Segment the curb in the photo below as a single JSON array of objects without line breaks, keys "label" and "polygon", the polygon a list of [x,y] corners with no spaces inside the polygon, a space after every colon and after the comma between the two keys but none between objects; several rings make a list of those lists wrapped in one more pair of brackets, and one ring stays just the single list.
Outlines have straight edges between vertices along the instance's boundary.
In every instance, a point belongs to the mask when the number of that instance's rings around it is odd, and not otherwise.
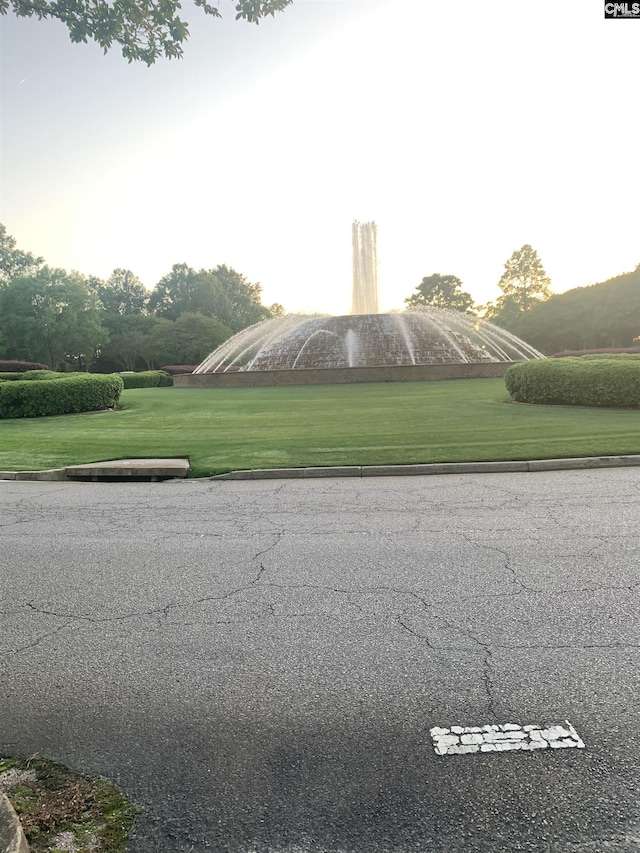
[{"label": "curb", "polygon": [[29,848],[20,822],[8,798],[4,793],[0,793],[0,853],[29,853]]},{"label": "curb", "polygon": [[149,479],[153,480],[183,478],[189,474],[189,459],[177,458],[141,458],[139,459],[124,459],[68,466],[40,471],[0,472],[0,480],[47,481],[55,481],[115,479]]},{"label": "curb", "polygon": [[[318,478],[400,476],[415,476],[456,474],[529,472],[594,469],[640,466],[640,455],[586,457],[516,461],[441,463],[398,465],[342,466],[237,470],[200,479],[211,480],[313,479]],[[76,471],[78,466],[38,471],[0,472],[0,480],[49,481],[69,481],[68,470]],[[105,467],[108,463],[99,463],[110,476],[118,475],[124,480],[123,471]],[[168,470],[163,472],[163,476],[170,475]]]},{"label": "curb", "polygon": [[67,481],[66,471],[63,467],[59,469],[51,469],[39,471],[0,472],[0,480],[5,480],[44,481]]},{"label": "curb", "polygon": [[210,480],[254,480],[277,479],[300,479],[340,477],[417,476],[451,474],[529,472],[594,469],[640,466],[640,455],[626,455],[624,456],[611,456],[515,461],[446,463],[404,465],[352,466],[239,470],[206,478]]}]

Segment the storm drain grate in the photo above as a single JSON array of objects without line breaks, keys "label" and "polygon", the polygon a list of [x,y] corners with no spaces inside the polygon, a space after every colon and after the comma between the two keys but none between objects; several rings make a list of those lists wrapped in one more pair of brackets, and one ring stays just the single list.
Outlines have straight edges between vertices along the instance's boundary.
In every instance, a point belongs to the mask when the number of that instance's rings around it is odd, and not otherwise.
[{"label": "storm drain grate", "polygon": [[585,748],[585,744],[569,721],[562,724],[546,725],[520,725],[512,723],[486,725],[474,727],[452,726],[448,728],[435,727],[430,730],[435,752],[438,756],[465,754],[513,751],[517,750],[530,751],[550,748],[554,749],[571,748]]}]

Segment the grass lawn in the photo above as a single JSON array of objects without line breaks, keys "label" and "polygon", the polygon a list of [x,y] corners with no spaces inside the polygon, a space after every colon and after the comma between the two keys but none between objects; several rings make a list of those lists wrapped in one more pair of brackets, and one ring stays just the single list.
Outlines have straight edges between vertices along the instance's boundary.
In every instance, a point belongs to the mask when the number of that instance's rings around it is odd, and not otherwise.
[{"label": "grass lawn", "polygon": [[218,389],[164,388],[125,390],[121,399],[121,411],[0,421],[0,471],[37,470],[70,464],[133,457],[189,457],[194,477],[247,468],[388,464],[524,459],[640,453],[640,410],[616,410],[513,404],[501,379],[477,379],[418,383],[390,383],[276,388]]}]

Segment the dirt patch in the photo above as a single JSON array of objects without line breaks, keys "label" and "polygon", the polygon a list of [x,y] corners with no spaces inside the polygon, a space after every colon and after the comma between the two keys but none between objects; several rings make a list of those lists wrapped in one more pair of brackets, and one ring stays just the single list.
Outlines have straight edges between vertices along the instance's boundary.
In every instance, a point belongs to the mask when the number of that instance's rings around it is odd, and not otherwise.
[{"label": "dirt patch", "polygon": [[21,822],[32,853],[124,853],[126,838],[139,811],[129,803],[120,789],[104,778],[92,778],[75,773],[66,767],[46,758],[35,756],[27,759],[0,758],[0,788],[10,800]]}]

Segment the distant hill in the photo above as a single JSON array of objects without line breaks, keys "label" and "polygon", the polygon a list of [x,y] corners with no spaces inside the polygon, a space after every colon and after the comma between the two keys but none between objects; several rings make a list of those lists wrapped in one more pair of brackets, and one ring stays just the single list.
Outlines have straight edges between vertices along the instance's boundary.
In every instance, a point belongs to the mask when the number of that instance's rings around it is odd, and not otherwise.
[{"label": "distant hill", "polygon": [[621,274],[604,282],[577,288],[555,295],[533,307],[526,313],[515,319],[509,330],[546,354],[553,354],[561,351],[634,346],[634,338],[640,337],[640,264],[633,272]]}]

